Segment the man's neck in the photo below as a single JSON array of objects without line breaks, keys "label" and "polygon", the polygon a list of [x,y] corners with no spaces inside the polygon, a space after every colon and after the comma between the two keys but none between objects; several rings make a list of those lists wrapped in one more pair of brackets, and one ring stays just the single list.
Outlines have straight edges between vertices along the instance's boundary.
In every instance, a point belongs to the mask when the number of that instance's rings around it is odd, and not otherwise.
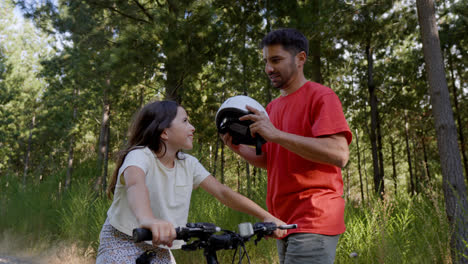
[{"label": "man's neck", "polygon": [[282,96],[286,96],[293,93],[303,86],[308,80],[302,75],[303,76],[300,76],[289,84],[283,88],[280,89],[281,95]]}]

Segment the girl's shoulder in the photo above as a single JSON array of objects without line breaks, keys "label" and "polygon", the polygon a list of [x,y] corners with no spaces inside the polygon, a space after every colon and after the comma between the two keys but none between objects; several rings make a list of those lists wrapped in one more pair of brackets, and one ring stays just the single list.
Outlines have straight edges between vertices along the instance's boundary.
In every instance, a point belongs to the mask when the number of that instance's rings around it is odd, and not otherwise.
[{"label": "girl's shoulder", "polygon": [[151,158],[153,155],[152,151],[147,147],[141,146],[136,146],[128,152],[127,157],[147,158]]}]

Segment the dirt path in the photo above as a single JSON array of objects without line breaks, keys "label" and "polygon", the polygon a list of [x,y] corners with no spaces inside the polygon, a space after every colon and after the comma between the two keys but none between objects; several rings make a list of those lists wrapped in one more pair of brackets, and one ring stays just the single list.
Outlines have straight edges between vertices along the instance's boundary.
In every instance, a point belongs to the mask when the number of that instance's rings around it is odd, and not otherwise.
[{"label": "dirt path", "polygon": [[52,254],[48,256],[28,257],[22,257],[7,255],[4,253],[0,253],[0,264],[58,264],[66,263],[69,264],[95,264],[95,259],[91,257],[87,257],[72,255],[67,255],[65,251],[64,254]]},{"label": "dirt path", "polygon": [[92,248],[85,249],[73,243],[65,241],[55,241],[52,243],[47,243],[50,241],[41,241],[34,243],[24,243],[24,241],[30,242],[26,237],[18,237],[16,234],[6,233],[0,233],[0,264],[4,264],[8,263],[15,264],[60,264],[64,263],[69,264],[94,264],[95,262],[94,256],[95,254]]},{"label": "dirt path", "polygon": [[9,264],[36,264],[36,262],[31,262],[30,260],[20,259],[15,257],[5,256],[0,256],[0,264],[4,264],[8,263]]}]

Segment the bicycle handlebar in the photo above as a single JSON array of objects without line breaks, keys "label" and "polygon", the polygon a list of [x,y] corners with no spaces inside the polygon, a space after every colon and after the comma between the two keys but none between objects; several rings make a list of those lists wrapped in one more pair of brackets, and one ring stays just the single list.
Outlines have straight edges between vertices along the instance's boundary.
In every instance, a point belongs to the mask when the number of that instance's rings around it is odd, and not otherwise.
[{"label": "bicycle handlebar", "polygon": [[[176,237],[177,240],[181,240],[188,241],[190,238],[195,237],[202,239],[211,235],[217,232],[221,231],[221,229],[215,225],[210,223],[187,223],[186,227],[179,227],[175,228],[177,236]],[[143,241],[152,241],[152,234],[151,230],[144,228],[134,228],[133,231],[133,241],[136,243]]]},{"label": "bicycle handlebar", "polygon": [[[211,223],[187,223],[186,227],[179,227],[175,228],[177,236],[176,237],[177,240],[182,240],[187,241],[194,237],[201,239],[208,240],[213,234],[221,231],[222,229]],[[277,229],[293,229],[297,228],[297,224],[284,225],[278,226],[272,222],[259,222],[252,225],[249,223],[245,223],[239,224],[239,228],[240,232],[239,235],[245,239],[254,236],[252,235],[263,236],[261,237],[270,235]],[[149,229],[143,228],[137,228],[133,230],[133,241],[136,243],[143,241],[152,241],[152,233]],[[228,230],[224,230],[225,232]]]},{"label": "bicycle handlebar", "polygon": [[[263,238],[266,236],[272,235],[276,229],[292,229],[297,228],[297,224],[284,225],[278,226],[272,222],[258,222],[253,224],[249,223],[243,223],[239,224],[239,233],[233,232],[228,230],[224,230],[211,223],[187,223],[185,227],[179,227],[175,228],[176,232],[176,239],[187,242],[192,238],[198,238],[198,239],[182,246],[182,250],[191,251],[201,248],[205,250],[204,254],[208,263],[217,263],[216,251],[226,249],[237,249],[239,246],[244,247],[244,252],[245,250],[244,243],[254,236],[256,236],[255,245]],[[152,233],[149,229],[141,228],[137,228],[133,230],[133,240],[135,243],[152,240]],[[221,234],[214,234],[221,231],[224,232]]]},{"label": "bicycle handlebar", "polygon": [[297,224],[290,224],[288,225],[282,225],[278,226],[278,228],[283,230],[288,229],[295,229],[297,228]]}]

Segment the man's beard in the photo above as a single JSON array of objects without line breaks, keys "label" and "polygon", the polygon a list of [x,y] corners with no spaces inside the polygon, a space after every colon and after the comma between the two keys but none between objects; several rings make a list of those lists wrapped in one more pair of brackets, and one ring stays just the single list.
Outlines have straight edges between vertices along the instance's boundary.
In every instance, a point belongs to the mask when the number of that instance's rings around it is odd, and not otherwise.
[{"label": "man's beard", "polygon": [[[295,68],[295,63],[292,61],[290,65],[290,67],[291,71],[288,71],[283,74],[279,73],[279,77],[281,81],[275,84],[270,78],[270,81],[272,85],[272,86],[278,89],[280,89],[284,88],[285,84],[289,82],[289,81],[292,77],[297,71],[296,66]],[[287,78],[283,78],[283,76],[285,77]]]}]

